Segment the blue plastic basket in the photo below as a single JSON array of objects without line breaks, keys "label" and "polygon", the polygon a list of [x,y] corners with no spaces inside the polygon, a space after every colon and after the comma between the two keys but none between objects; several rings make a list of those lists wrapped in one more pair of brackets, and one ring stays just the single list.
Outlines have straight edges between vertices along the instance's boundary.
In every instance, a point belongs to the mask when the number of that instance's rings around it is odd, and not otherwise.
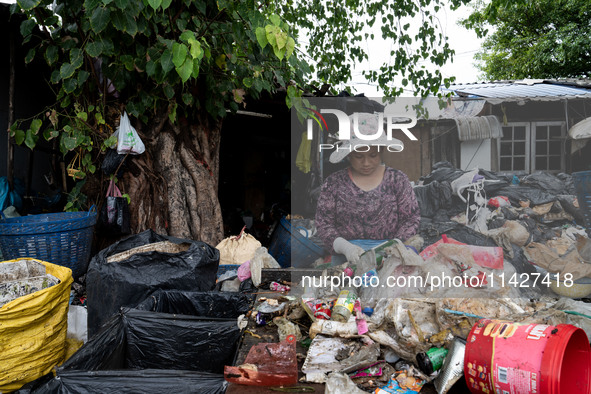
[{"label": "blue plastic basket", "polygon": [[93,231],[97,218],[96,210],[93,206],[89,212],[66,212],[34,215],[12,218],[0,218],[0,247],[4,258],[8,260],[26,257],[34,258],[70,268],[75,279],[86,273],[91,250]]},{"label": "blue plastic basket", "polygon": [[572,173],[573,178],[579,204],[580,209],[581,209],[584,216],[585,224],[584,224],[587,230],[587,232],[591,237],[591,171],[584,171]]},{"label": "blue plastic basket", "polygon": [[288,219],[282,218],[281,219],[273,234],[268,251],[283,268],[290,267],[306,267],[310,265],[317,259],[323,256],[324,249],[307,238],[309,237],[301,234],[299,230],[304,230],[307,235],[307,230],[302,227],[293,227]]}]

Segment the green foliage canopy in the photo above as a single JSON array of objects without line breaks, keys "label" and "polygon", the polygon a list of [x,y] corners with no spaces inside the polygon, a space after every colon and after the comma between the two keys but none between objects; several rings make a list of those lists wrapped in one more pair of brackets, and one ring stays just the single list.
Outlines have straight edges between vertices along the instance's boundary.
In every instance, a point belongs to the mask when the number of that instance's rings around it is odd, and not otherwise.
[{"label": "green foliage canopy", "polygon": [[24,12],[29,18],[21,24],[21,32],[26,42],[36,35],[38,44],[27,55],[25,61],[30,62],[36,57],[43,57],[52,70],[50,81],[56,90],[57,104],[30,122],[16,122],[10,129],[17,142],[33,148],[41,135],[47,140],[58,138],[62,153],[76,151],[80,154],[82,175],[95,171],[98,155],[113,143],[109,121],[109,109],[119,110],[123,103],[127,112],[147,125],[164,112],[172,123],[206,112],[214,118],[223,118],[228,111],[238,111],[247,95],[256,99],[264,92],[274,93],[279,87],[287,87],[287,105],[291,107],[292,99],[301,95],[309,82],[343,85],[350,81],[354,64],[368,59],[366,40],[375,38],[367,27],[380,26],[382,37],[392,43],[391,59],[377,70],[363,72],[369,82],[378,84],[386,95],[397,96],[404,91],[393,84],[394,77],[402,77],[403,86],[410,85],[416,95],[437,94],[441,85],[449,86],[453,79],[443,78],[438,68],[429,70],[425,62],[441,66],[454,56],[438,23],[436,13],[443,7],[457,8],[469,0],[396,0],[298,1],[218,0],[19,0],[13,12]]},{"label": "green foliage canopy", "polygon": [[491,80],[505,79],[589,77],[591,73],[591,3],[587,0],[520,0],[516,1],[494,0],[487,4],[479,2],[470,16],[461,23],[466,27],[474,29],[480,37],[485,37],[481,51],[475,56],[479,63],[477,67],[482,71],[485,78]]}]

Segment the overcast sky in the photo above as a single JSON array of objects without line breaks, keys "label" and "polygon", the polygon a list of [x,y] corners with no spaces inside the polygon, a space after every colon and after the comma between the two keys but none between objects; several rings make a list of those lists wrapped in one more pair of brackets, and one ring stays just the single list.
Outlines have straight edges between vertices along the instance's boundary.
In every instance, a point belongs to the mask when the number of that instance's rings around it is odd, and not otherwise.
[{"label": "overcast sky", "polygon": [[[456,76],[456,83],[468,83],[477,82],[479,72],[474,65],[473,57],[480,48],[482,40],[478,39],[474,31],[466,29],[457,25],[457,21],[466,17],[471,13],[471,8],[464,6],[459,10],[452,12],[448,10],[441,10],[438,14],[444,32],[448,37],[450,47],[456,51],[453,63],[446,64],[441,70],[444,77]],[[361,64],[353,71],[353,80],[351,84],[358,92],[370,97],[379,97],[384,95],[377,90],[376,85],[368,85],[361,72],[364,69],[378,69],[383,62],[388,60],[390,50],[384,49],[390,47],[390,43],[377,41],[369,45],[376,50],[370,50],[370,61],[366,64]],[[408,90],[405,95],[412,95],[412,91]],[[378,27],[375,35],[381,34]]]}]

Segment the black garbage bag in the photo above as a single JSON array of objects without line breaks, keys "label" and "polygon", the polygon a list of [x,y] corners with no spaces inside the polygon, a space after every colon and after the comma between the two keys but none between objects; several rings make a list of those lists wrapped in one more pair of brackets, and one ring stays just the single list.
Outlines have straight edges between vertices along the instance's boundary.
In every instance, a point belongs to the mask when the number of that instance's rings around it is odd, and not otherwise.
[{"label": "black garbage bag", "polygon": [[454,168],[450,162],[445,161],[443,162],[439,162],[434,164],[432,168],[432,172],[425,176],[421,177],[424,185],[426,185],[432,182],[437,181],[441,182],[446,181],[451,183],[454,180],[458,178],[466,172],[459,169]]},{"label": "black garbage bag", "polygon": [[242,293],[222,292],[196,292],[173,290],[158,290],[138,305],[135,309],[174,314],[191,315],[204,317],[227,318],[235,318],[248,312],[253,301],[253,297]]},{"label": "black garbage bag", "polygon": [[538,172],[528,175],[521,179],[521,184],[526,186],[530,186],[554,195],[563,194],[565,193],[566,184],[562,180],[556,176],[550,173],[544,172]]},{"label": "black garbage bag", "polygon": [[449,237],[461,242],[471,245],[496,247],[497,245],[495,241],[491,238],[466,226],[453,221],[443,222],[438,222],[422,219],[419,228],[419,233],[424,240],[424,246],[426,247],[438,241],[442,238],[441,235],[445,234]]},{"label": "black garbage bag", "polygon": [[94,336],[56,371],[57,377],[34,391],[34,393],[131,392],[151,393],[174,392],[201,393],[224,393],[227,384],[222,377],[224,365],[232,363],[241,333],[234,319],[220,319],[192,316],[167,314],[127,308],[122,308],[120,312],[112,316],[99,332]]},{"label": "black garbage bag", "polygon": [[224,379],[224,375],[205,372],[161,370],[147,369],[149,370],[128,370],[80,371],[76,370],[68,371],[63,371],[58,374],[59,378],[55,378],[35,389],[29,390],[18,390],[18,394],[57,394],[104,393],[134,393],[151,394],[174,393],[209,394],[224,394],[227,388],[227,383]]},{"label": "black garbage bag", "polygon": [[556,176],[563,182],[564,182],[565,187],[561,194],[565,194],[576,195],[576,190],[573,178],[571,174],[561,173],[560,173]]},{"label": "black garbage bag", "polygon": [[504,196],[508,197],[512,205],[519,207],[519,201],[525,201],[529,200],[533,206],[549,203],[557,200],[556,195],[551,194],[535,187],[522,185],[510,185],[502,188],[496,191],[496,196]]},{"label": "black garbage bag", "polygon": [[[90,262],[86,280],[87,288],[88,326],[89,337],[93,336],[104,322],[122,306],[134,307],[158,289],[170,290],[207,291],[215,286],[219,261],[219,250],[201,241],[186,240],[160,235],[150,230],[148,230],[118,242],[99,252]],[[134,248],[165,241],[178,245],[185,251],[174,253],[155,251],[138,253],[118,262],[108,262],[108,259],[119,253],[126,252]]]},{"label": "black garbage bag", "polygon": [[422,216],[432,218],[439,209],[448,209],[451,207],[452,203],[453,192],[450,183],[446,181],[441,182],[437,181],[434,181],[426,185],[413,187]]},{"label": "black garbage bag", "polygon": [[557,196],[558,200],[563,208],[568,214],[572,215],[576,223],[585,226],[584,215],[582,211],[583,210],[573,204],[577,198],[575,195],[566,195],[562,194]]}]

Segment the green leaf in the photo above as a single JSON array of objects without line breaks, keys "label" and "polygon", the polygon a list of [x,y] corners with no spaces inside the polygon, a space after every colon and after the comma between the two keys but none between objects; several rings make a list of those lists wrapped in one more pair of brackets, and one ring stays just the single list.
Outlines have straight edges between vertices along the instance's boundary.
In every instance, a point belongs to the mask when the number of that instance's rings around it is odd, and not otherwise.
[{"label": "green leaf", "polygon": [[267,25],[265,28],[267,40],[272,47],[276,47],[277,45],[276,38],[276,34],[280,31],[279,27],[270,25]]},{"label": "green leaf", "polygon": [[105,29],[108,24],[110,20],[110,12],[108,8],[103,7],[99,7],[94,10],[90,19],[91,27],[95,33],[99,33]]},{"label": "green leaf", "polygon": [[[163,0],[161,6],[163,11],[169,8],[172,2],[172,0]],[[197,2],[199,4],[203,2]]]},{"label": "green leaf", "polygon": [[110,16],[111,23],[115,26],[116,29],[124,33],[127,29],[126,18],[123,12],[119,11],[112,12]]},{"label": "green leaf", "polygon": [[86,71],[84,70],[80,70],[78,73],[78,81],[77,79],[78,86],[82,86],[86,81],[88,78],[90,74]]},{"label": "green leaf", "polygon": [[24,142],[25,138],[25,132],[22,130],[15,130],[14,134],[14,138],[17,145],[21,145]]},{"label": "green leaf", "polygon": [[287,42],[288,37],[286,32],[282,31],[281,31],[277,33],[276,34],[276,40],[277,46],[279,49],[283,49],[285,46]]},{"label": "green leaf", "polygon": [[281,22],[281,20],[279,16],[275,14],[272,14],[269,18],[269,19],[275,26],[279,26]]},{"label": "green leaf", "polygon": [[74,78],[70,78],[66,80],[65,80],[63,84],[63,88],[65,92],[69,94],[71,93],[76,89],[77,85],[77,80]]},{"label": "green leaf", "polygon": [[193,61],[190,59],[186,59],[184,63],[179,67],[176,67],[176,70],[179,75],[180,76],[183,83],[187,81],[191,75],[193,71]]},{"label": "green leaf", "polygon": [[120,57],[120,59],[123,64],[127,70],[127,71],[131,71],[134,70],[134,59],[131,55],[125,54]]},{"label": "green leaf", "polygon": [[146,63],[146,72],[149,77],[153,77],[155,75],[156,71],[156,63],[153,61],[151,60]]},{"label": "green leaf", "polygon": [[172,99],[173,98],[175,94],[174,89],[171,85],[167,84],[166,83],[163,87],[164,92],[166,96],[168,99]]},{"label": "green leaf", "polygon": [[177,43],[175,42],[173,45],[173,52],[172,50],[173,57],[172,59],[173,63],[177,68],[177,69],[183,66],[187,57],[188,51],[186,45]]},{"label": "green leaf", "polygon": [[185,30],[179,37],[179,38],[181,41],[189,43],[189,40],[192,39],[194,40],[195,38],[195,33],[189,30]]},{"label": "green leaf", "polygon": [[18,6],[24,10],[25,11],[27,11],[34,8],[40,4],[41,2],[41,0],[18,0],[17,2]]},{"label": "green leaf", "polygon": [[190,45],[190,53],[193,59],[198,59],[198,60],[202,59],[203,55],[203,49],[202,51],[201,45],[198,40],[192,39],[189,41]]},{"label": "green leaf", "polygon": [[27,64],[31,62],[34,58],[36,52],[35,48],[31,48],[27,53],[27,54],[25,58],[25,63]]},{"label": "green leaf", "polygon": [[253,83],[253,79],[248,77],[243,79],[243,83],[245,87],[249,88],[251,87]]},{"label": "green leaf", "polygon": [[105,121],[101,113],[97,112],[95,114],[95,118],[98,124],[100,125],[105,124]]},{"label": "green leaf", "polygon": [[215,61],[216,65],[221,69],[225,69],[226,67],[226,56],[223,54],[222,54],[218,56]]},{"label": "green leaf", "polygon": [[104,140],[103,145],[104,147],[109,148],[114,147],[117,143],[117,136],[115,135],[113,135],[108,138]]},{"label": "green leaf", "polygon": [[73,74],[75,70],[75,68],[72,64],[68,63],[63,63],[61,67],[60,68],[60,75],[61,79],[66,79],[70,78]]},{"label": "green leaf", "polygon": [[[99,56],[102,54],[103,46],[102,41],[95,41],[88,44],[87,44],[85,48],[88,55],[94,58]],[[57,56],[56,54],[56,58],[57,60]]]},{"label": "green leaf", "polygon": [[33,29],[36,25],[36,22],[32,19],[27,19],[22,22],[20,26],[20,31],[22,36],[25,37],[31,34],[33,30]]},{"label": "green leaf", "polygon": [[162,2],[162,0],[147,0],[149,5],[155,10],[156,10],[161,6]]},{"label": "green leaf", "polygon": [[176,110],[177,110],[178,105],[175,101],[175,103],[172,103],[169,107],[169,112],[168,116],[171,123],[175,123],[177,116]]},{"label": "green leaf", "polygon": [[166,49],[162,54],[160,61],[162,68],[165,74],[169,72],[174,66],[173,62],[172,61],[172,52],[168,49]]},{"label": "green leaf", "polygon": [[295,40],[291,37],[290,36],[287,40],[285,47],[286,49],[286,59],[289,59],[293,52],[295,47]]},{"label": "green leaf", "polygon": [[182,96],[183,102],[188,106],[192,105],[194,100],[193,95],[189,93],[184,93]]},{"label": "green leaf", "polygon": [[273,47],[274,52],[277,57],[280,60],[282,60],[285,53],[285,50],[280,49],[277,47]]},{"label": "green leaf", "polygon": [[82,66],[84,58],[83,56],[83,52],[80,48],[74,48],[70,50],[70,61],[72,65],[76,69],[77,69]]},{"label": "green leaf", "polygon": [[97,6],[98,7],[101,2],[100,0],[85,0],[84,3],[84,7],[87,12],[94,10]]},{"label": "green leaf", "polygon": [[26,131],[25,144],[25,145],[31,149],[33,149],[35,146],[37,142],[39,137],[33,133],[31,129],[30,129]]},{"label": "green leaf", "polygon": [[132,37],[136,35],[138,31],[138,26],[136,21],[133,16],[128,13],[125,13],[126,21],[126,28],[125,30],[128,34],[132,36]]},{"label": "green leaf", "polygon": [[192,61],[193,63],[191,76],[196,79],[199,75],[200,69],[200,60],[198,59],[193,59]]},{"label": "green leaf", "polygon": [[30,130],[36,135],[38,132],[42,124],[42,120],[40,119],[34,119],[31,123]]},{"label": "green leaf", "polygon": [[64,149],[66,151],[71,151],[75,149],[78,145],[77,143],[78,141],[77,139],[70,136],[63,132],[60,144]]},{"label": "green leaf", "polygon": [[257,40],[261,48],[266,48],[265,47],[268,43],[268,41],[266,37],[266,32],[265,28],[259,27],[258,27],[255,32]]},{"label": "green leaf", "polygon": [[124,10],[129,6],[129,4],[130,0],[115,0],[115,4],[119,9]]},{"label": "green leaf", "polygon": [[49,45],[51,46],[48,46],[45,52],[45,59],[48,65],[50,65],[50,66],[58,60],[58,47],[53,45]]},{"label": "green leaf", "polygon": [[50,78],[50,81],[55,84],[59,82],[61,78],[60,75],[60,70],[57,70],[57,69],[53,71]]},{"label": "green leaf", "polygon": [[76,117],[84,121],[87,121],[88,116],[86,112],[81,111],[76,114]]},{"label": "green leaf", "polygon": [[43,133],[43,135],[46,141],[49,141],[58,136],[59,136],[59,132],[57,130],[51,129],[45,129]]}]

